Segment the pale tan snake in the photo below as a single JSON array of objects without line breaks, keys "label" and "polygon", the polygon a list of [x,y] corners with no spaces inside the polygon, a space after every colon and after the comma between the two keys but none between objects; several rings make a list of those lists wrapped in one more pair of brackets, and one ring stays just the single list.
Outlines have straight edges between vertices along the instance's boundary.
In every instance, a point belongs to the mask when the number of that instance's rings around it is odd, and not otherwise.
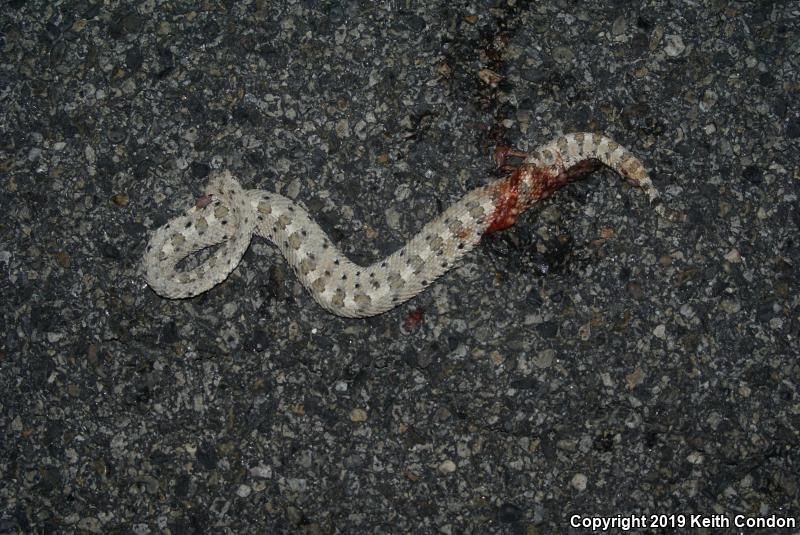
[{"label": "pale tan snake", "polygon": [[[255,233],[275,244],[313,298],[326,310],[344,317],[366,317],[383,313],[414,297],[451,268],[487,234],[511,226],[521,212],[593,167],[598,162],[610,167],[631,183],[642,188],[659,213],[664,215],[657,191],[639,160],[624,148],[605,136],[588,133],[574,133],[562,136],[532,151],[510,176],[471,191],[432,221],[395,253],[366,267],[356,265],[343,255],[304,209],[286,197],[261,190],[244,190],[228,171],[214,172],[207,186],[206,194],[188,211],[155,231],[146,248],[143,263],[146,280],[153,290],[164,297],[176,299],[196,296],[219,284],[235,269]],[[179,270],[177,264],[201,249],[221,244],[203,263],[191,269]]]}]

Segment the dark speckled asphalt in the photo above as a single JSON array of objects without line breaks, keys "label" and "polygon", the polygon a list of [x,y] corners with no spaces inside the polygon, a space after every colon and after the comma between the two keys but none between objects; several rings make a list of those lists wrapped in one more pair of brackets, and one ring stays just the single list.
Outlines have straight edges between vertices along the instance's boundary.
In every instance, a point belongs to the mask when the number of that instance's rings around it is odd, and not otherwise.
[{"label": "dark speckled asphalt", "polygon": [[[800,515],[800,361],[797,347],[800,334],[800,115],[800,12],[793,2],[551,1],[425,2],[174,2],[7,1],[0,11],[0,334],[0,533],[435,533],[590,534],[572,520],[656,515],[793,519]],[[431,289],[396,310],[368,320],[343,320],[316,307],[272,245],[257,239],[232,277],[209,293],[187,301],[162,300],[144,285],[138,264],[150,232],[192,204],[212,169],[229,168],[248,186],[281,192],[303,204],[351,257],[364,263],[390,252],[463,193],[491,178],[490,156],[499,142],[525,149],[570,131],[603,132],[641,157],[677,220],[659,218],[641,195],[604,169],[557,192],[503,232],[495,233]],[[691,533],[739,533],[735,525]]]}]

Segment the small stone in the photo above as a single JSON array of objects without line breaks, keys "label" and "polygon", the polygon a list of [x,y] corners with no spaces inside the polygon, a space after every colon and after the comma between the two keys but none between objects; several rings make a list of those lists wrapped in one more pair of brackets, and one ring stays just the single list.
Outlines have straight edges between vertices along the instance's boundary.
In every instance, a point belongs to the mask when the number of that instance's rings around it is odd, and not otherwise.
[{"label": "small stone", "polygon": [[385,212],[385,216],[388,227],[394,230],[399,230],[401,225],[400,214],[394,207],[389,207]]},{"label": "small stone", "polygon": [[92,464],[93,469],[96,474],[103,478],[107,476],[108,471],[108,467],[103,459],[96,459]]},{"label": "small stone", "polygon": [[591,336],[591,326],[590,322],[585,324],[578,328],[578,336],[580,340],[584,341],[588,341]]},{"label": "small stone", "polygon": [[648,47],[650,51],[655,51],[658,47],[663,37],[664,33],[663,27],[657,26],[652,32],[648,41]]},{"label": "small stone", "polygon": [[621,15],[615,19],[612,25],[612,34],[617,36],[621,35],[625,33],[627,29],[627,22],[625,16]]},{"label": "small stone", "polygon": [[726,299],[721,302],[720,307],[724,311],[729,314],[733,314],[739,312],[741,308],[741,306],[738,302]]},{"label": "small stone", "polygon": [[267,466],[260,465],[256,466],[250,468],[249,472],[251,476],[256,478],[267,479],[272,477],[272,471],[271,467]]},{"label": "small stone", "polygon": [[742,258],[740,252],[736,248],[732,248],[724,257],[726,261],[733,264],[737,264],[742,262]]},{"label": "small stone", "polygon": [[684,52],[686,47],[683,41],[681,36],[677,35],[667,35],[666,38],[665,52],[668,56],[673,57],[680,56]]},{"label": "small stone", "polygon": [[340,138],[348,138],[350,135],[350,127],[348,119],[341,119],[335,124],[335,129],[336,135]]},{"label": "small stone", "polygon": [[702,111],[705,112],[709,111],[716,103],[718,99],[718,95],[714,91],[710,90],[706,90],[701,101],[700,102],[699,106]]},{"label": "small stone", "polygon": [[634,371],[627,375],[626,376],[626,383],[629,390],[632,390],[643,382],[646,375],[643,370],[638,366]]},{"label": "small stone", "polygon": [[299,196],[301,189],[301,185],[299,179],[295,178],[287,185],[286,190],[286,196],[290,198],[295,199]]},{"label": "small stone", "polygon": [[294,492],[305,492],[307,488],[307,480],[304,478],[287,478],[286,482],[290,490]]},{"label": "small stone", "polygon": [[490,359],[492,363],[499,366],[505,362],[505,358],[502,354],[497,351],[492,351],[489,356]]},{"label": "small stone", "polygon": [[528,356],[523,354],[523,355],[518,356],[517,361],[517,370],[521,375],[526,376],[530,374],[532,370],[531,363],[532,359],[528,358]]},{"label": "small stone", "polygon": [[587,486],[588,480],[587,476],[581,473],[576,473],[573,477],[571,481],[571,486],[580,492],[586,490]]},{"label": "small stone", "polygon": [[364,409],[358,408],[354,408],[350,413],[350,420],[354,422],[363,422],[367,420],[367,413]]},{"label": "small stone", "polygon": [[242,497],[240,498],[245,498],[251,494],[252,490],[253,489],[249,486],[244,484],[240,484],[242,485],[239,485],[236,492],[237,496]]},{"label": "small stone", "polygon": [[665,339],[666,337],[666,326],[663,324],[659,324],[661,325],[656,326],[653,331],[653,335],[660,339]]},{"label": "small stone", "polygon": [[563,64],[569,64],[573,61],[574,57],[574,52],[570,49],[566,47],[556,47],[553,51],[552,55],[554,60],[558,63]]},{"label": "small stone", "polygon": [[704,457],[702,453],[697,451],[693,451],[687,456],[687,460],[690,464],[694,465],[698,465],[703,463]]},{"label": "small stone", "polygon": [[549,368],[552,364],[556,352],[552,349],[546,349],[538,352],[536,356],[533,361],[533,363],[537,368],[544,369]]},{"label": "small stone", "polygon": [[578,444],[577,440],[573,439],[561,439],[556,442],[556,448],[564,451],[573,452],[577,451]]},{"label": "small stone", "polygon": [[485,83],[493,87],[497,85],[501,81],[503,77],[497,73],[489,69],[483,69],[478,72],[479,78]]},{"label": "small stone", "polygon": [[129,202],[129,198],[127,194],[123,193],[119,193],[119,194],[114,195],[111,200],[115,204],[119,206],[126,206]]},{"label": "small stone", "polygon": [[55,259],[57,264],[64,269],[68,269],[71,265],[71,258],[69,254],[64,251],[59,251],[54,254]]},{"label": "small stone", "polygon": [[87,145],[84,150],[84,154],[86,159],[89,164],[93,164],[96,163],[96,153],[92,146],[91,145]]},{"label": "small stone", "polygon": [[102,533],[102,527],[98,519],[94,517],[85,517],[80,520],[77,525],[79,529],[89,532],[94,533]]},{"label": "small stone", "polygon": [[438,471],[443,474],[448,474],[452,473],[456,470],[457,466],[453,461],[448,459],[442,462],[438,467]]}]

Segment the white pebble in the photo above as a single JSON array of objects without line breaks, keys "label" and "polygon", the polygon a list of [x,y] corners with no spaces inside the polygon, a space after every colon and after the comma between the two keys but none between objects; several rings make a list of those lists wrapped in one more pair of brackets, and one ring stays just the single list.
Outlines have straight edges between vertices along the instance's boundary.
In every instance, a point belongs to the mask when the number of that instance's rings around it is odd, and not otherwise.
[{"label": "white pebble", "polygon": [[587,488],[588,480],[587,476],[581,473],[578,473],[573,476],[571,483],[572,487],[581,492]]},{"label": "white pebble", "polygon": [[663,324],[659,324],[661,325],[656,326],[653,331],[653,335],[660,339],[665,339],[666,337],[666,326]]},{"label": "white pebble", "polygon": [[665,51],[668,56],[672,57],[676,57],[681,55],[684,51],[686,47],[683,42],[681,36],[677,35],[667,35],[666,40]]},{"label": "white pebble", "polygon": [[449,459],[442,462],[438,467],[438,471],[443,474],[447,474],[452,473],[456,470],[457,466],[453,461]]}]

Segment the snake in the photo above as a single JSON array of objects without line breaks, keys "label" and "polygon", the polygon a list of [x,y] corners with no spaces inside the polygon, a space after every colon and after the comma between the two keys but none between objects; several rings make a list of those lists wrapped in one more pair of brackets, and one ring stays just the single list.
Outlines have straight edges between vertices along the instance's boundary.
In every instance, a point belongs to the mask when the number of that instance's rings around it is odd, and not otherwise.
[{"label": "snake", "polygon": [[[347,258],[301,205],[277,193],[255,189],[244,189],[229,170],[215,170],[210,173],[205,192],[185,213],[169,221],[153,233],[145,249],[142,262],[146,283],[160,296],[171,299],[191,298],[207,291],[224,281],[239,263],[255,234],[275,244],[302,284],[321,307],[334,314],[350,318],[364,318],[384,313],[415,297],[453,267],[487,235],[510,227],[524,211],[570,182],[601,166],[610,168],[632,185],[641,188],[656,211],[662,215],[664,209],[657,190],[641,162],[628,150],[605,135],[579,132],[562,135],[528,153],[512,150],[497,150],[495,156],[502,163],[507,156],[525,158],[509,174],[470,191],[425,226],[394,253],[367,266],[360,266]],[[215,246],[215,250],[196,266],[180,268],[181,262],[201,251]]]}]

